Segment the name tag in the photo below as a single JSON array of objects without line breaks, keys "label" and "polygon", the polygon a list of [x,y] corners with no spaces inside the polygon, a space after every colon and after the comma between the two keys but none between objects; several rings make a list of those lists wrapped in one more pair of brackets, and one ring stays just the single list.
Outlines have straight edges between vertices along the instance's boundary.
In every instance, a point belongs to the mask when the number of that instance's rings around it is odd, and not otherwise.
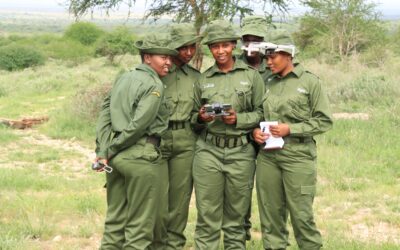
[{"label": "name tag", "polygon": [[204,89],[211,88],[215,87],[214,83],[208,83],[204,85],[203,88]]},{"label": "name tag", "polygon": [[308,92],[303,88],[297,88],[297,91],[300,93],[304,94],[308,94]]}]

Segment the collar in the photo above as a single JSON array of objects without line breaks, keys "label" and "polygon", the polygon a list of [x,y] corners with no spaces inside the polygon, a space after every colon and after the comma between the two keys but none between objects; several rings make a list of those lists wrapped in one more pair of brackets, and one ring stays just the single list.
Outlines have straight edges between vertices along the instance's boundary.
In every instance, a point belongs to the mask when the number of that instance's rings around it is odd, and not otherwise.
[{"label": "collar", "polygon": [[[265,60],[262,56],[261,58],[261,62],[258,68],[255,69],[259,71],[259,73],[262,73],[266,71],[267,67],[266,62],[265,64]],[[238,58],[244,61],[247,65],[251,66],[248,62],[246,55],[245,57],[246,52],[244,52],[238,56]]]},{"label": "collar", "polygon": [[176,64],[172,64],[171,68],[170,68],[169,72],[175,72],[179,69],[186,75],[190,74],[189,73],[190,68],[194,69],[189,65],[188,64],[184,64],[180,67],[179,68]]},{"label": "collar", "polygon": [[151,76],[155,76],[155,77],[159,78],[159,77],[155,70],[148,65],[143,63],[139,65],[135,68],[138,70],[141,70],[146,72],[150,74]]},{"label": "collar", "polygon": [[[231,68],[230,72],[233,71],[239,70],[248,69],[249,67],[245,62],[239,59],[235,56],[233,56],[234,60],[234,64],[232,70]],[[221,72],[218,67],[216,63],[214,63],[214,65],[210,68],[209,69],[206,75],[207,77],[211,77],[216,74],[224,74],[226,73]]]},{"label": "collar", "polygon": [[303,66],[298,63],[294,63],[294,68],[292,72],[290,72],[290,74],[294,74],[297,78],[300,78],[304,72],[305,71],[303,67]]},{"label": "collar", "polygon": [[272,77],[273,78],[283,79],[291,76],[292,75],[298,78],[300,78],[303,74],[305,71],[303,67],[303,66],[296,62],[295,64],[294,62],[294,67],[292,71],[288,73],[285,77],[282,77],[278,74],[273,74]]}]

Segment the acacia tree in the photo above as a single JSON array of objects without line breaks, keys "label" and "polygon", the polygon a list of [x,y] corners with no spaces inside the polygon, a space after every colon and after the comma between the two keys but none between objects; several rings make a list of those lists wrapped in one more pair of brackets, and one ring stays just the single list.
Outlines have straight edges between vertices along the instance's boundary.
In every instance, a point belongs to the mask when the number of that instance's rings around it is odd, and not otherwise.
[{"label": "acacia tree", "polygon": [[302,3],[311,9],[300,20],[300,30],[295,33],[295,39],[300,48],[305,50],[309,49],[320,50],[334,55],[338,55],[342,59],[352,53],[356,53],[359,51],[380,41],[384,33],[379,20],[379,13],[375,10],[376,5],[365,0],[303,0]]},{"label": "acacia tree", "polygon": [[[203,25],[215,19],[224,18],[231,20],[235,17],[243,18],[243,16],[253,14],[255,8],[262,10],[266,16],[271,17],[275,11],[282,12],[287,12],[287,4],[292,0],[203,0],[154,0],[148,1],[150,7],[146,12],[144,18],[146,19],[152,17],[156,20],[164,15],[169,15],[173,17],[175,22],[186,22],[190,21],[194,22],[197,34],[200,34],[200,30]],[[122,4],[126,4],[132,8],[137,0],[70,0],[69,11],[77,18],[97,8],[106,10],[107,14],[110,10],[118,8]],[[200,50],[201,46],[198,46],[198,52],[193,62],[197,68],[201,68],[202,54]]]}]

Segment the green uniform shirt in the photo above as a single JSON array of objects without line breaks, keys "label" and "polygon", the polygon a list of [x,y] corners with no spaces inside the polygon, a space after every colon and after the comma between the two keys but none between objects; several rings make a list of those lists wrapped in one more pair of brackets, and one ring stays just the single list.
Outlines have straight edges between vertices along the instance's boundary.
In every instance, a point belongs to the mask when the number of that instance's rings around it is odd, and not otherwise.
[{"label": "green uniform shirt", "polygon": [[163,83],[165,84],[166,88],[164,93],[167,104],[169,111],[171,121],[185,121],[189,120],[191,112],[193,109],[193,88],[194,84],[198,79],[200,75],[200,72],[189,65],[185,64],[180,67],[173,65],[168,75],[162,78]]},{"label": "green uniform shirt", "polygon": [[[262,116],[262,99],[264,92],[264,83],[259,73],[250,66],[246,64],[241,60],[236,59],[232,70],[226,73],[220,71],[216,64],[204,72],[201,76],[199,80],[195,85],[194,93],[195,99],[195,107],[194,111],[198,113],[200,107],[204,104],[220,103],[223,104],[231,104],[233,108],[237,113],[237,123],[233,125],[224,124],[221,119],[216,117],[214,121],[205,124],[209,133],[221,136],[238,136],[248,134],[253,128],[258,127]],[[196,123],[198,117],[196,113],[192,118],[192,123]]]},{"label": "green uniform shirt", "polygon": [[264,118],[268,121],[276,121],[288,124],[290,128],[290,135],[298,137],[310,137],[328,130],[332,127],[332,119],[327,96],[318,77],[304,70],[301,65],[295,64],[294,70],[284,77],[275,74],[269,77],[266,82],[266,88],[265,99],[263,104],[264,112]]},{"label": "green uniform shirt", "polygon": [[[122,150],[135,144],[143,135],[154,135],[161,136],[168,126],[168,112],[165,103],[162,105],[164,101],[163,95],[164,87],[156,72],[152,68],[145,64],[141,64],[133,71],[123,74],[116,82],[109,95],[105,100],[100,114],[97,129],[97,156],[105,158],[110,158]],[[115,133],[120,134],[114,138]]]},{"label": "green uniform shirt", "polygon": [[[267,65],[264,58],[262,58],[261,63],[256,69],[260,74],[262,78],[264,81],[265,82],[266,80],[272,73],[268,66]],[[238,56],[238,59],[242,60],[248,65],[250,65],[246,58],[245,53],[247,53],[247,51],[244,52]]]}]

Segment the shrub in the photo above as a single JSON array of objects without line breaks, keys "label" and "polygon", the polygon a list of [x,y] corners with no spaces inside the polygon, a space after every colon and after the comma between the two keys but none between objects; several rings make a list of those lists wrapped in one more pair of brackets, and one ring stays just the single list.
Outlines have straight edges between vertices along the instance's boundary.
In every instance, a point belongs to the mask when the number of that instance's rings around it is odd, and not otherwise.
[{"label": "shrub", "polygon": [[349,103],[354,102],[359,103],[364,105],[362,106],[375,106],[382,105],[387,107],[393,105],[398,98],[400,94],[400,90],[397,90],[396,84],[392,81],[387,79],[384,75],[374,75],[366,74],[359,77],[345,84],[341,85],[329,92],[329,97],[333,104],[338,102]]},{"label": "shrub", "polygon": [[62,38],[58,38],[51,41],[43,47],[43,49],[48,57],[65,60],[71,60],[75,62],[80,62],[84,60],[93,56],[93,48],[84,45],[77,41]]},{"label": "shrub", "polygon": [[77,41],[78,41],[84,45],[91,45],[95,43],[104,33],[104,31],[94,24],[93,23],[85,22],[78,22],[69,26],[65,32],[64,36],[67,38]]},{"label": "shrub", "polygon": [[102,38],[97,46],[96,51],[96,55],[106,56],[112,64],[113,63],[115,56],[124,54],[129,53],[133,55],[138,54],[138,50],[134,46],[134,36],[129,33],[129,30],[125,27],[118,27],[112,32],[107,34]]},{"label": "shrub", "polygon": [[102,104],[104,99],[109,92],[111,88],[111,83],[105,83],[107,84],[93,86],[79,90],[76,94],[73,99],[73,104],[70,105],[71,109],[71,113],[76,117],[78,117],[84,120],[92,122],[96,121]]},{"label": "shrub", "polygon": [[12,71],[27,68],[29,67],[43,64],[45,60],[43,55],[38,51],[32,48],[23,46],[15,45],[5,46],[0,48],[0,68],[5,70]]}]

